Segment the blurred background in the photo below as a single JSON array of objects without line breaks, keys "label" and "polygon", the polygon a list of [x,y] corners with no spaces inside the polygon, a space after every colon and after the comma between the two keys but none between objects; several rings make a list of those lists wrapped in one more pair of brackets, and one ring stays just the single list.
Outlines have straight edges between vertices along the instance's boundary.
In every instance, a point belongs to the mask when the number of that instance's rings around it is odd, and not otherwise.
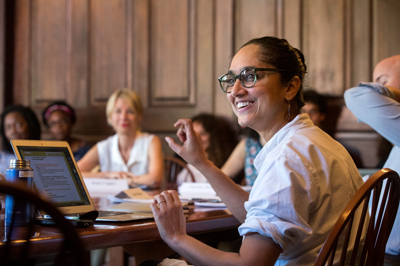
[{"label": "blurred background", "polygon": [[[231,57],[238,48],[251,38],[269,35],[285,38],[294,46],[303,51],[308,66],[307,85],[328,98],[328,118],[323,126],[328,133],[336,137],[339,141],[360,151],[365,167],[375,167],[379,160],[377,153],[379,136],[369,127],[356,121],[355,117],[344,107],[343,92],[362,81],[372,81],[372,69],[381,59],[400,53],[400,1],[396,0],[55,0],[0,0],[0,111],[10,104],[22,104],[32,107],[40,118],[44,107],[54,100],[64,100],[76,108],[78,117],[74,135],[93,143],[112,134],[112,129],[106,124],[105,103],[114,90],[124,88],[132,89],[141,96],[145,108],[143,130],[163,137],[176,134],[172,124],[179,118],[188,118],[201,112],[223,115],[235,120],[225,94],[220,90],[217,78],[228,70]],[[171,154],[165,142],[164,153]],[[44,127],[44,139],[48,133]]]}]

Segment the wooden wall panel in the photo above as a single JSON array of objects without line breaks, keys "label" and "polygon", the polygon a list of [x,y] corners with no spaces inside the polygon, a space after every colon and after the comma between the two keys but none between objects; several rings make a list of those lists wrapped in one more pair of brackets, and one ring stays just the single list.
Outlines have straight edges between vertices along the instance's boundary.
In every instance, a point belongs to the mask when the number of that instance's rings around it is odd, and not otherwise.
[{"label": "wooden wall panel", "polygon": [[306,0],[304,2],[304,15],[303,13],[304,25],[303,52],[305,55],[308,66],[308,79],[310,86],[316,89],[317,91],[336,96],[342,95],[344,90],[344,79],[345,63],[344,58],[345,54],[344,45],[344,0],[322,0],[320,1]]},{"label": "wooden wall panel", "polygon": [[13,94],[13,102],[7,104],[18,104],[31,105],[31,85],[30,81],[31,69],[30,59],[32,50],[31,49],[31,6],[32,2],[29,0],[16,0],[15,29],[14,71]]},{"label": "wooden wall panel", "polygon": [[196,112],[200,113],[201,112],[213,113],[215,111],[214,107],[216,103],[215,97],[213,95],[214,92],[221,93],[223,92],[219,90],[219,86],[216,82],[218,76],[216,75],[214,66],[215,60],[215,15],[215,0],[204,0],[202,1],[195,1],[196,5],[195,10],[197,11],[196,22],[196,27],[197,31],[196,38],[196,49],[195,54],[196,62],[195,91],[194,91],[196,98]]},{"label": "wooden wall panel", "polygon": [[32,2],[32,37],[31,70],[31,94],[33,103],[38,103],[45,100],[56,100],[65,98],[66,84],[66,7],[66,1],[58,1],[36,0]]},{"label": "wooden wall panel", "polygon": [[217,78],[226,73],[229,69],[230,62],[234,53],[234,44],[233,40],[234,32],[234,0],[222,0],[218,1],[215,1],[215,10],[219,11],[215,15],[215,54],[214,52],[215,60],[215,73],[213,77],[214,83],[214,97],[215,101],[214,108],[214,112],[218,114],[225,115],[229,117],[234,117],[232,109],[227,99],[226,94],[222,92]]},{"label": "wooden wall panel", "polygon": [[89,13],[89,0],[71,0],[67,2],[67,34],[66,53],[67,57],[66,59],[67,63],[66,76],[66,98],[67,102],[72,103],[75,107],[79,109],[87,107],[89,102],[89,36],[89,22],[87,14]]},{"label": "wooden wall panel", "polygon": [[372,40],[372,25],[371,20],[372,10],[371,1],[361,0],[353,0],[353,11],[351,14],[351,22],[352,26],[351,31],[351,47],[350,58],[351,62],[350,87],[356,86],[363,81],[372,81],[372,43],[368,40]]},{"label": "wooden wall panel", "polygon": [[292,0],[280,0],[281,4],[282,16],[281,14],[282,20],[282,32],[280,33],[280,37],[287,39],[292,46],[297,48],[301,50],[302,48],[302,36],[303,26],[302,22],[303,18],[302,16],[303,4],[303,0],[294,1]]},{"label": "wooden wall panel", "polygon": [[250,1],[244,0],[235,0],[235,30],[234,34],[235,38],[235,51],[239,49],[242,45],[251,39],[268,35],[273,36],[277,36],[277,13],[276,0],[254,0]]},{"label": "wooden wall panel", "polygon": [[133,16],[132,21],[132,57],[133,89],[137,86],[146,109],[144,115],[143,128],[148,131],[156,132],[175,131],[173,124],[180,118],[188,118],[200,112],[213,112],[213,98],[212,93],[213,89],[214,55],[214,10],[215,4],[211,1],[178,1],[168,2],[167,7],[165,1],[134,1],[132,8],[135,14],[140,11],[139,17]]},{"label": "wooden wall panel", "polygon": [[373,0],[373,63],[372,61],[374,67],[378,62],[387,57],[395,55],[400,53],[400,32],[399,28],[400,22],[400,1],[396,0]]},{"label": "wooden wall panel", "polygon": [[168,1],[160,0],[152,0],[150,10],[150,78],[150,84],[149,91],[151,99],[150,105],[155,106],[170,105],[174,103],[183,105],[190,104],[194,104],[194,83],[192,82],[194,73],[196,71],[194,63],[195,58],[193,53],[195,44],[191,34],[197,32],[192,24],[194,19],[193,1],[188,1],[172,0]]},{"label": "wooden wall panel", "polygon": [[5,6],[5,0],[0,0],[0,110],[3,110],[4,106],[4,98],[5,94],[4,87],[4,67],[5,69],[4,55],[5,47],[4,49],[5,37],[5,14],[4,10]]},{"label": "wooden wall panel", "polygon": [[88,14],[90,18],[90,86],[91,104],[95,105],[99,103],[104,104],[113,91],[127,87],[127,76],[132,74],[127,72],[127,68],[126,31],[127,9],[125,0],[114,0],[112,1],[90,1],[90,14]]},{"label": "wooden wall panel", "polygon": [[132,55],[131,65],[132,80],[128,87],[137,92],[141,97],[144,106],[147,110],[149,99],[147,89],[149,86],[150,79],[149,66],[150,61],[149,57],[150,53],[149,43],[150,15],[150,1],[133,0],[131,10],[132,18],[130,26],[132,30],[131,38],[132,48]]}]

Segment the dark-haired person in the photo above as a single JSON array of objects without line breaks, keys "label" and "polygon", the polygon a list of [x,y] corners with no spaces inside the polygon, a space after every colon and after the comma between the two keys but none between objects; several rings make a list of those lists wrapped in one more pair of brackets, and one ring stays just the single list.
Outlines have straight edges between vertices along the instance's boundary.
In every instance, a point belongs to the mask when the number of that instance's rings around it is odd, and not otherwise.
[{"label": "dark-haired person", "polygon": [[327,107],[326,98],[322,95],[313,90],[305,90],[303,93],[304,103],[305,103],[301,110],[301,112],[306,113],[308,114],[310,118],[313,122],[315,126],[321,127],[322,122],[325,120],[327,111]]},{"label": "dark-haired person", "polygon": [[[314,90],[310,89],[303,92],[304,105],[301,110],[302,113],[307,113],[315,126],[321,127],[326,118],[328,110],[326,99],[322,94],[320,94]],[[364,168],[363,163],[360,151],[354,147],[344,144],[342,144],[350,154],[358,169],[359,168]]]},{"label": "dark-haired person", "polygon": [[1,121],[0,128],[2,140],[2,150],[0,153],[0,174],[5,176],[6,170],[9,166],[10,159],[16,159],[10,142],[11,139],[21,139],[40,140],[41,136],[41,129],[40,124],[36,115],[31,108],[20,105],[11,105],[4,110],[1,115]]},{"label": "dark-haired person", "polygon": [[53,140],[67,141],[72,151],[76,161],[80,160],[87,151],[92,147],[86,142],[73,137],[72,134],[73,127],[76,121],[76,117],[75,110],[69,105],[63,101],[57,101],[52,103],[43,110],[42,117],[44,125],[48,128],[51,134]]},{"label": "dark-haired person", "polygon": [[[375,66],[373,73],[373,83],[362,83],[357,87],[351,88],[345,92],[344,97],[347,106],[353,113],[359,121],[364,122],[375,130],[383,137],[393,144],[389,156],[383,166],[383,168],[389,168],[400,173],[400,79],[400,54],[384,59]],[[387,243],[385,250],[387,254],[400,256],[400,208],[397,212],[397,216]]]},{"label": "dark-haired person", "polygon": [[314,126],[308,115],[300,113],[302,102],[302,85],[306,69],[303,54],[297,49],[290,46],[286,40],[273,37],[264,37],[249,41],[234,55],[227,73],[219,78],[221,88],[227,94],[227,98],[242,127],[249,127],[257,131],[266,142],[255,161],[255,165],[259,173],[250,194],[238,186],[209,160],[193,127],[192,120],[180,119],[174,124],[178,129],[177,135],[183,144],[179,144],[167,137],[166,139],[171,149],[197,168],[204,175],[231,212],[243,224],[238,228],[243,240],[239,253],[229,253],[214,249],[186,234],[186,223],[181,203],[177,191],[165,191],[154,197],[154,203],[151,205],[160,234],[164,242],[194,265],[314,265],[315,260],[327,236],[346,205],[363,183],[362,179],[352,159],[344,147],[319,128]]},{"label": "dark-haired person", "polygon": [[[210,161],[212,161],[218,168],[222,167],[225,162],[232,152],[238,142],[237,134],[226,118],[213,115],[211,114],[203,113],[192,117],[192,120],[194,129],[199,135],[204,149]],[[188,163],[188,167],[192,173],[196,182],[208,182],[206,178],[193,166]],[[178,186],[183,182],[190,182],[190,177],[186,169],[183,169],[179,174],[177,180]]]}]

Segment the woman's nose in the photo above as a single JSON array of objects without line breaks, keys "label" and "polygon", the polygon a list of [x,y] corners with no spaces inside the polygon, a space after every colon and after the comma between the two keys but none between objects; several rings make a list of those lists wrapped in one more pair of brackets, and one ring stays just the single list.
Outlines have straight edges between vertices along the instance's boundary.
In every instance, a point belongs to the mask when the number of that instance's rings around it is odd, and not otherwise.
[{"label": "woman's nose", "polygon": [[127,116],[127,112],[123,111],[122,113],[121,111],[121,118],[125,119]]},{"label": "woman's nose", "polygon": [[239,79],[238,78],[235,82],[234,86],[233,86],[231,91],[230,94],[235,97],[239,95],[243,94],[247,92],[246,88],[242,85]]}]

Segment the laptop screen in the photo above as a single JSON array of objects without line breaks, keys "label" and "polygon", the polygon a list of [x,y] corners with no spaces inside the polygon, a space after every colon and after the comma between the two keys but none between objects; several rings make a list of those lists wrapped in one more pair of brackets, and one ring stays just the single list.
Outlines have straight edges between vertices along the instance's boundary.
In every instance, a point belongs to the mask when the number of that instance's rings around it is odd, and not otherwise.
[{"label": "laptop screen", "polygon": [[34,171],[34,179],[35,189],[43,196],[44,196],[54,203],[57,207],[73,206],[90,205],[90,201],[88,196],[85,191],[82,179],[80,177],[70,153],[67,147],[30,146],[17,146],[18,151],[22,159],[29,160],[31,167]]}]

